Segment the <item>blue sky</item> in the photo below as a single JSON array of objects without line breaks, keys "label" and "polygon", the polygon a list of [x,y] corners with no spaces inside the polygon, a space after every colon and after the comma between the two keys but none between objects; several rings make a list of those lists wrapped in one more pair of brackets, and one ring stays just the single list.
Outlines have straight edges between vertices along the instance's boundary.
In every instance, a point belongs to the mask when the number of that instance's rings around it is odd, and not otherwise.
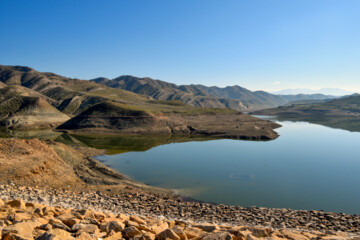
[{"label": "blue sky", "polygon": [[360,1],[356,0],[190,0],[82,0],[32,0],[0,0],[0,42],[1,46],[0,65],[26,65],[41,71],[54,72],[65,76],[89,79],[101,76],[112,78],[125,74],[142,77],[146,76],[179,84],[198,84],[223,86],[230,85],[238,85],[254,90],[262,89],[270,91],[288,88],[308,88],[337,87],[360,92]]}]

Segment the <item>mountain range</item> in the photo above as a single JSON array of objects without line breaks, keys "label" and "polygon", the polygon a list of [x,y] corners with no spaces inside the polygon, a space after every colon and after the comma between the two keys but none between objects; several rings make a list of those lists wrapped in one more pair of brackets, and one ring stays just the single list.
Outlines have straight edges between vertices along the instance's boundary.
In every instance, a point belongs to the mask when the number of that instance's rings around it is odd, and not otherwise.
[{"label": "mountain range", "polygon": [[313,94],[309,95],[305,94],[289,95],[281,95],[281,96],[262,91],[251,91],[245,88],[238,86],[229,86],[224,88],[216,87],[217,86],[209,87],[202,85],[178,85],[159,80],[155,80],[150,78],[142,78],[126,75],[112,79],[112,80],[102,77],[90,80],[91,82],[95,82],[112,88],[122,89],[151,97],[155,99],[164,100],[179,100],[184,103],[197,107],[208,108],[216,107],[217,108],[230,108],[241,111],[251,111],[275,107],[284,105],[291,101],[308,100],[321,100],[333,98],[333,96],[318,94]]},{"label": "mountain range", "polygon": [[337,88],[324,88],[316,90],[303,88],[298,88],[294,89],[286,89],[278,91],[272,92],[273,94],[280,95],[288,95],[307,94],[305,95],[314,94],[319,94],[335,96],[341,96],[350,95],[356,92],[350,91],[349,91]]}]

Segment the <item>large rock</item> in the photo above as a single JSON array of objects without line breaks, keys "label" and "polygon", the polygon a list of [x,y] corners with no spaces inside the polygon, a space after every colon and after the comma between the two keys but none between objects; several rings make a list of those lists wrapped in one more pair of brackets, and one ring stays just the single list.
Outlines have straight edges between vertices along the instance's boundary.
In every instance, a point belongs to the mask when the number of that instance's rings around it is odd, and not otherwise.
[{"label": "large rock", "polygon": [[230,233],[226,232],[219,232],[217,233],[211,233],[206,235],[201,239],[204,240],[233,240],[233,239]]},{"label": "large rock", "polygon": [[119,240],[123,239],[122,233],[120,232],[116,233],[115,233],[109,236],[104,238],[103,240]]},{"label": "large rock", "polygon": [[199,228],[207,232],[212,232],[219,229],[219,227],[215,224],[203,223],[205,224],[199,224],[194,226],[198,228]]},{"label": "large rock", "polygon": [[96,225],[90,224],[75,224],[71,229],[74,233],[75,231],[77,236],[84,232],[91,234],[95,234],[99,232],[100,231],[98,227]]},{"label": "large rock", "polygon": [[128,227],[123,230],[123,235],[127,238],[132,238],[138,235],[140,235],[143,233],[136,228],[137,227],[132,226],[130,227]]},{"label": "large rock", "polygon": [[169,239],[174,240],[180,240],[180,238],[174,231],[170,229],[167,229],[162,232],[156,235],[156,239],[161,240],[165,240]]},{"label": "large rock", "polygon": [[5,227],[2,231],[3,239],[5,240],[22,239],[26,240],[29,239],[33,239],[33,232],[35,228],[35,227],[40,226],[38,222],[32,221],[25,221],[23,222],[17,223],[13,225]]},{"label": "large rock", "polygon": [[52,229],[46,232],[38,238],[35,240],[70,240],[75,239],[70,235],[72,234],[68,232],[61,229]]},{"label": "large rock", "polygon": [[109,232],[113,231],[115,232],[119,232],[123,230],[124,230],[125,226],[122,222],[118,221],[112,221],[108,222],[105,222],[100,224],[100,230],[103,232]]},{"label": "large rock", "polygon": [[139,224],[144,225],[147,223],[139,217],[134,215],[132,215],[131,217],[130,215],[130,220],[138,223]]},{"label": "large rock", "polygon": [[14,200],[10,201],[6,204],[14,208],[22,209],[26,209],[26,206],[23,200],[15,199],[17,200]]},{"label": "large rock", "polygon": [[170,229],[174,231],[174,233],[176,233],[180,238],[180,240],[188,240],[188,238],[184,231],[183,231],[181,227],[177,226],[175,226],[172,228]]},{"label": "large rock", "polygon": [[163,222],[159,224],[155,224],[151,226],[152,229],[155,234],[159,234],[160,233],[169,227],[167,223],[165,222]]},{"label": "large rock", "polygon": [[200,229],[195,227],[186,227],[185,229],[184,227],[184,232],[186,235],[188,239],[194,238],[199,236],[204,232]]}]

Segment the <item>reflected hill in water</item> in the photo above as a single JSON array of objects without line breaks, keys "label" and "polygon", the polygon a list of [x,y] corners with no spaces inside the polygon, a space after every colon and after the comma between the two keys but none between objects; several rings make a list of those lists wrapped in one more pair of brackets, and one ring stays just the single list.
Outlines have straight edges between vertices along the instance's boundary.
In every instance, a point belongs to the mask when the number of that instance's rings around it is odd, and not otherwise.
[{"label": "reflected hill in water", "polygon": [[179,136],[175,137],[171,136],[111,136],[107,135],[94,137],[89,135],[84,135],[62,134],[54,140],[65,144],[72,145],[76,145],[90,147],[98,149],[106,149],[108,154],[116,154],[134,151],[146,151],[156,146],[174,143],[196,141],[204,141],[213,140],[216,138],[202,137],[189,137],[185,136],[181,137]]},{"label": "reflected hill in water", "polygon": [[273,116],[275,120],[284,121],[290,121],[295,122],[297,121],[308,122],[325,126],[332,128],[346,130],[352,132],[360,132],[360,118],[356,117],[326,117],[304,116]]},{"label": "reflected hill in water", "polygon": [[333,117],[325,116],[327,117],[321,116],[304,116],[284,115],[252,115],[263,119],[274,121],[278,121],[282,122],[286,121],[295,122],[307,122],[315,124],[317,124],[336,129],[340,129],[345,130],[352,132],[360,132],[360,118],[358,117],[338,117],[340,116]]},{"label": "reflected hill in water", "polygon": [[47,140],[51,140],[69,145],[74,145],[99,149],[105,149],[109,155],[135,151],[146,151],[156,146],[174,143],[196,141],[207,141],[219,138],[204,137],[170,136],[131,136],[95,135],[97,136],[86,135],[70,134],[48,130],[30,131],[22,131],[0,130],[0,138],[8,138],[12,137],[28,139],[33,138],[37,138]]}]

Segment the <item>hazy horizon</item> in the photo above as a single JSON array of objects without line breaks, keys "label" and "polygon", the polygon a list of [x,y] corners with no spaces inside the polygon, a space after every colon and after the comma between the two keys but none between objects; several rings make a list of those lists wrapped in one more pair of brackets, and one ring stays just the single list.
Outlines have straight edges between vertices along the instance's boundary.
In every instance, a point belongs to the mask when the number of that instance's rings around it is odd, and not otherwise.
[{"label": "hazy horizon", "polygon": [[149,77],[177,84],[198,84],[220,87],[238,85],[253,91],[260,90],[271,92],[287,89],[305,88],[309,89],[338,88],[354,92],[360,92],[360,70],[358,66],[360,62],[360,17],[357,10],[360,6],[360,1],[311,0],[297,1],[276,0],[270,1],[207,1],[203,0],[193,1],[111,1],[48,1],[42,0],[34,1],[0,1],[0,9],[7,9],[0,15],[0,24],[3,34],[0,43],[4,46],[0,59],[0,65],[25,65],[40,71],[52,72],[69,77],[84,79],[100,77],[114,78],[120,75],[131,75],[141,77]]}]

